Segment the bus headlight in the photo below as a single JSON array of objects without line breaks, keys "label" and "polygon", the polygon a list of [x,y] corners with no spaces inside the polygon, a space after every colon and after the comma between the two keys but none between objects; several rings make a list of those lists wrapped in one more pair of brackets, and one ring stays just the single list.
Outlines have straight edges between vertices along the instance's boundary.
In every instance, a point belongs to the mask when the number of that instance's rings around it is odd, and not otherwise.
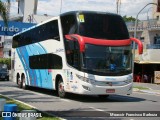
[{"label": "bus headlight", "polygon": [[128,84],[132,82],[132,79],[128,79],[128,80],[123,81]]},{"label": "bus headlight", "polygon": [[90,79],[76,74],[77,77],[81,80],[88,83],[92,83],[90,82],[91,80]]},{"label": "bus headlight", "polygon": [[91,91],[89,87],[82,85],[82,87],[86,90]]}]

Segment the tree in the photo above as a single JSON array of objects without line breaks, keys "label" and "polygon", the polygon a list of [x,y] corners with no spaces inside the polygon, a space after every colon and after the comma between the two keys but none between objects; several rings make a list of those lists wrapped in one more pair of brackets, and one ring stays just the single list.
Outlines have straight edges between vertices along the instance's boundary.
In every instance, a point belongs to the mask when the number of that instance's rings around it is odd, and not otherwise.
[{"label": "tree", "polygon": [[0,58],[0,64],[6,64],[8,67],[9,70],[11,67],[11,58]]},{"label": "tree", "polygon": [[10,0],[6,0],[6,5],[3,1],[2,3],[2,0],[0,0],[0,15],[1,15],[3,20],[4,20],[5,25],[9,25],[7,24],[8,20],[8,12],[10,5]]},{"label": "tree", "polygon": [[124,16],[123,17],[124,21],[127,22],[134,22],[136,19],[133,17],[132,16],[128,17],[126,15]]}]

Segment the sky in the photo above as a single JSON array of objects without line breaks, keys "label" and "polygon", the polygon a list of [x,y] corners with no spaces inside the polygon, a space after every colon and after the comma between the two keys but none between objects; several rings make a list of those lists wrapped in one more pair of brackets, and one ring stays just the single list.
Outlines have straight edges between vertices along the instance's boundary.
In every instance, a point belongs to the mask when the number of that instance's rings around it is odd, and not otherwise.
[{"label": "sky", "polygon": [[[68,11],[81,10],[101,11],[107,12],[116,13],[116,0],[38,0],[37,14],[41,15],[46,14],[53,16],[56,16],[60,14]],[[153,0],[121,0],[120,11],[120,15],[123,16],[125,15],[130,16],[136,17],[137,13],[147,4],[153,2]],[[139,15],[139,19],[143,19],[143,20],[147,19],[147,13],[151,18],[152,6],[153,5],[148,5]],[[11,14],[13,14],[17,13],[17,5],[18,7],[16,0],[11,0]]]}]

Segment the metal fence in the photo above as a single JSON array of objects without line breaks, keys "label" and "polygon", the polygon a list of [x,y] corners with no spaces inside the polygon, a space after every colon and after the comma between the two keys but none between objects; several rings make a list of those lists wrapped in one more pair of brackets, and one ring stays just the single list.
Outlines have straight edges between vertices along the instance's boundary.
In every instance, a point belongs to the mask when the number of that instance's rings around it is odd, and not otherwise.
[{"label": "metal fence", "polygon": [[[160,20],[157,20],[154,19],[150,20],[146,21],[148,20],[140,21],[138,21],[137,26],[137,31],[149,30],[154,29],[160,29]],[[129,31],[134,31],[135,29],[135,22],[126,22],[127,27]]]},{"label": "metal fence", "polygon": [[147,44],[146,47],[146,49],[160,49],[160,44]]}]

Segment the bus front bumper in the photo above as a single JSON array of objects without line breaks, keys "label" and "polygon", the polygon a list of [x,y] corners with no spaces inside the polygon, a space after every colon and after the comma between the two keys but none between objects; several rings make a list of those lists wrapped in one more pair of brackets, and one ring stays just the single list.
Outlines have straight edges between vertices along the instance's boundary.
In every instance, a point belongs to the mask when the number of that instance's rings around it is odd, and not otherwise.
[{"label": "bus front bumper", "polygon": [[102,95],[117,94],[125,94],[129,95],[127,94],[132,94],[132,91],[133,83],[129,83],[129,84],[122,86],[97,86],[89,84],[82,84],[80,89],[79,94],[94,95]]}]

